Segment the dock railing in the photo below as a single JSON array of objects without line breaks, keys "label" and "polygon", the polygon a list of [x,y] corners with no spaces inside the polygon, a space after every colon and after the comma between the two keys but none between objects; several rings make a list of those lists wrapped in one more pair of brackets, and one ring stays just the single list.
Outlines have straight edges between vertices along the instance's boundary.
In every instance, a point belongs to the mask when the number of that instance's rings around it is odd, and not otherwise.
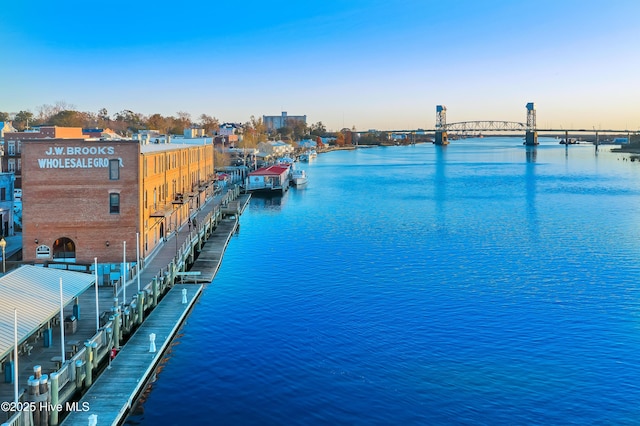
[{"label": "dock railing", "polygon": [[[144,321],[144,312],[155,307],[160,297],[174,285],[178,272],[185,272],[189,264],[193,263],[196,249],[200,250],[203,244],[215,229],[225,213],[224,209],[240,195],[240,186],[236,184],[229,188],[223,196],[219,205],[215,205],[203,220],[199,220],[189,232],[189,236],[181,245],[176,256],[167,267],[161,268],[152,281],[141,287],[141,291],[110,311],[105,311],[101,317],[106,314],[108,318],[93,336],[85,341],[83,346],[48,377],[51,383],[47,390],[47,395],[29,392],[23,392],[20,396],[20,402],[24,403],[44,399],[52,404],[64,404],[71,400],[76,393],[90,387],[93,381],[93,375],[106,357],[110,356],[111,346],[118,346],[123,334],[129,334]],[[2,426],[31,426],[33,411],[17,411]],[[41,417],[47,416],[49,425],[55,426],[59,424],[59,412],[55,410],[48,411],[43,410],[37,414]],[[137,270],[131,269],[129,279],[131,280],[136,276]]]}]

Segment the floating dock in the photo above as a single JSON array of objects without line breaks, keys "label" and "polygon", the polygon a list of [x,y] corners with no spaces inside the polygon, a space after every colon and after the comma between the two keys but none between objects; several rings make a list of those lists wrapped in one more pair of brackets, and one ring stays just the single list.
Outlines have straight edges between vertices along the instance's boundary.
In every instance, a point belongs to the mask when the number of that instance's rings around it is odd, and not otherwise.
[{"label": "floating dock", "polygon": [[179,274],[181,283],[210,283],[215,276],[221,264],[224,253],[229,242],[238,227],[239,215],[243,213],[250,199],[251,194],[242,194],[234,201],[229,203],[228,206],[221,208],[226,217],[220,221],[214,233],[212,233],[200,251],[195,261],[191,267],[188,273]]},{"label": "floating dock", "polygon": [[[98,425],[116,425],[123,421],[132,405],[146,384],[147,379],[155,369],[165,350],[178,330],[202,291],[203,285],[178,285],[171,289],[129,340],[120,350],[115,358],[80,400],[78,406],[79,410],[70,412],[61,425],[66,426],[87,426],[90,415],[97,415]],[[154,344],[151,343],[151,334],[155,335]],[[182,297],[185,290],[187,295]]]}]

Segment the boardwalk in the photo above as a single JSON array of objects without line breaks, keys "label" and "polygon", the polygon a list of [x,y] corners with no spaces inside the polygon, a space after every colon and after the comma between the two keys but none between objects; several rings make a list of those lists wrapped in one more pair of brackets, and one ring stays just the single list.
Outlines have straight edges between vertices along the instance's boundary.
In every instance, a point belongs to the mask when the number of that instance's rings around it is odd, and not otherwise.
[{"label": "boardwalk", "polygon": [[[180,279],[185,282],[211,282],[219,269],[224,253],[231,237],[238,226],[238,217],[235,215],[227,219],[222,220],[218,226],[216,232],[210,236],[190,270],[197,274],[184,276]],[[240,196],[237,200],[229,204],[228,209],[241,214],[246,207],[250,199],[250,194],[245,194]]]},{"label": "boardwalk", "polygon": [[[78,407],[89,407],[88,411],[72,411],[61,424],[65,426],[70,425],[87,426],[89,414],[97,414],[99,424],[118,424],[124,417],[145,384],[145,379],[153,370],[161,358],[164,351],[179,328],[202,290],[202,285],[177,285],[172,288],[121,350],[111,364],[111,368],[106,369],[82,398]],[[155,352],[151,352],[150,334],[155,334]],[[182,303],[182,289],[187,289],[187,303]]]},{"label": "boardwalk", "polygon": [[198,257],[190,269],[190,273],[196,275],[185,275],[180,278],[179,282],[211,282],[218,270],[225,250],[230,238],[237,227],[238,219],[236,218],[222,220],[218,226],[216,233],[211,236],[199,254]]},{"label": "boardwalk", "polygon": [[[117,303],[122,304],[125,293],[128,301],[138,292],[138,281],[142,289],[156,277],[160,276],[176,256],[177,247],[181,247],[190,237],[190,231],[186,223],[176,233],[172,233],[160,247],[146,259],[139,281],[136,276],[127,283],[125,291],[119,286],[117,295],[114,287],[100,286],[98,290],[98,302],[97,306],[94,286],[87,290],[79,297],[80,313],[77,319],[77,328],[74,334],[65,333],[65,354],[67,358],[82,347],[85,341],[91,338],[96,332],[96,313],[110,312],[112,306]],[[29,377],[33,375],[35,366],[39,366],[43,374],[49,374],[57,370],[62,352],[60,334],[60,324],[53,326],[53,338],[50,347],[44,347],[42,337],[31,336],[32,349],[27,353],[21,353],[19,357],[18,385],[20,395],[25,391]],[[204,246],[209,253],[216,253],[215,267],[207,272],[202,266],[203,273],[198,281],[204,283],[210,282],[218,269],[222,256],[231,236],[237,225],[237,214],[233,218],[222,220],[215,232],[211,234]],[[220,205],[224,194],[220,194],[201,206],[194,217],[201,223],[212,210]],[[0,401],[14,401],[14,384],[0,380]],[[244,209],[249,199],[249,195],[242,195],[238,206],[238,214]],[[0,424],[8,419],[8,413],[0,410]],[[72,306],[68,305],[64,311],[64,317],[72,315]],[[177,322],[168,321],[167,325],[176,326]],[[83,424],[87,424],[85,415]],[[195,297],[190,290],[190,297]],[[142,380],[144,376],[136,376]],[[105,424],[101,419],[100,424]],[[148,363],[149,368],[153,367]]]}]

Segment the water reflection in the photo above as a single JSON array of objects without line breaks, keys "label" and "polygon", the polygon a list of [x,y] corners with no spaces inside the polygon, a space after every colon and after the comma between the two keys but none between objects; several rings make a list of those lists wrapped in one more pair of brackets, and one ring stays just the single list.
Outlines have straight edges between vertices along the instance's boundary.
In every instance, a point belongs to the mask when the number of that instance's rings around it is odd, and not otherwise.
[{"label": "water reflection", "polygon": [[249,206],[249,209],[254,210],[261,211],[266,209],[271,210],[277,211],[281,210],[286,201],[287,193],[283,194],[279,192],[275,193],[268,193],[256,192],[252,194]]},{"label": "water reflection", "polygon": [[533,146],[526,146],[526,160],[525,183],[527,214],[527,223],[532,236],[538,236],[538,220],[536,208],[536,173],[537,147]]},{"label": "water reflection", "polygon": [[446,155],[447,145],[435,145],[435,173],[434,178],[435,182],[434,186],[435,190],[434,196],[435,200],[435,211],[436,225],[438,229],[444,229],[446,216],[444,204],[446,200]]}]

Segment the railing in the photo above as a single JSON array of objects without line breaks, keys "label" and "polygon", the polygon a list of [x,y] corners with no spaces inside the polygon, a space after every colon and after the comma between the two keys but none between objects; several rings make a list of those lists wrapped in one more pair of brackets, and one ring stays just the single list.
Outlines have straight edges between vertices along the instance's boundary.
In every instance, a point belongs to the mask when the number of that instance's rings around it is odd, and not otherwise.
[{"label": "railing", "polygon": [[[85,375],[84,371],[81,367],[86,363],[88,354],[87,347],[95,344],[94,362],[105,356],[109,356],[109,349],[115,328],[112,320],[108,320],[90,339],[85,340],[85,345],[81,348],[56,371],[58,383],[58,394],[61,398],[60,402],[70,399],[82,385]],[[215,205],[202,221],[196,225],[187,238],[180,247],[178,253],[173,262],[173,269],[171,264],[165,268],[161,268],[157,277],[158,283],[158,293],[162,294],[173,282],[176,270],[180,267],[184,267],[188,257],[192,255],[195,245],[206,237],[207,232],[215,227],[222,211],[221,206],[225,206],[240,194],[240,189],[238,185],[234,185],[223,195],[220,205]],[[123,328],[126,322],[129,326],[129,332],[132,327],[131,317],[135,317],[137,322],[142,319],[137,317],[137,297],[132,297],[127,309],[122,309],[121,314],[118,318],[118,326]],[[31,424],[29,419],[21,414],[28,412],[17,412],[5,423],[10,426],[26,426]],[[151,307],[153,299],[153,281],[144,286],[144,310]],[[131,271],[131,279],[135,276],[136,271],[134,267]],[[23,392],[21,400],[27,397]],[[109,315],[108,311],[102,314]],[[101,352],[102,357],[97,356]],[[108,330],[113,330],[109,334]]]}]

